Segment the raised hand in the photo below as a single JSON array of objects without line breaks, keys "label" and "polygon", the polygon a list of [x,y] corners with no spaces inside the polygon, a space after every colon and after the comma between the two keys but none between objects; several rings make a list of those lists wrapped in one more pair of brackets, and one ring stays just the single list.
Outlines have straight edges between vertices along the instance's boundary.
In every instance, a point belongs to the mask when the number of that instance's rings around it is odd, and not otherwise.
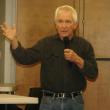
[{"label": "raised hand", "polygon": [[11,27],[10,27],[5,23],[2,25],[0,25],[0,29],[2,32],[2,33],[6,39],[7,38],[10,42],[11,44],[13,49],[16,49],[18,47],[18,43],[16,35],[16,30],[15,26]]},{"label": "raised hand", "polygon": [[16,39],[16,30],[15,26],[11,27],[10,27],[5,23],[2,25],[0,25],[0,29],[2,32],[2,33],[4,36],[6,38],[10,41],[14,41],[12,40]]},{"label": "raised hand", "polygon": [[64,49],[64,58],[69,61],[75,63],[78,67],[82,69],[84,65],[84,60],[76,53],[72,50],[70,49]]}]

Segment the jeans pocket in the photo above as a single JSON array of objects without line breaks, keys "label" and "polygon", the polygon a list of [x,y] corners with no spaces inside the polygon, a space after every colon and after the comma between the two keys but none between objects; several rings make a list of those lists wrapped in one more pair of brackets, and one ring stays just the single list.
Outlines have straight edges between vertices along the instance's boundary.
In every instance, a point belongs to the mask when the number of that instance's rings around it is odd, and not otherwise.
[{"label": "jeans pocket", "polygon": [[74,98],[76,102],[76,103],[80,104],[84,104],[83,96],[81,95],[77,95],[79,96],[75,96],[75,98]]}]

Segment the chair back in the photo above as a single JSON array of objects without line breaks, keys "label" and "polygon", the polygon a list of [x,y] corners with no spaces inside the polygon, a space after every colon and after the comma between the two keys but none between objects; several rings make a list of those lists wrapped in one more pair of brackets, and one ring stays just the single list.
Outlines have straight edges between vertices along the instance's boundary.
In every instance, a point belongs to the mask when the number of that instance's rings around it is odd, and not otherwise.
[{"label": "chair back", "polygon": [[39,103],[37,104],[27,104],[25,108],[25,110],[39,110],[39,108],[42,96],[42,91],[40,90],[43,90],[39,87],[35,87],[37,88],[30,88],[29,96],[34,97],[38,97],[39,101]]}]

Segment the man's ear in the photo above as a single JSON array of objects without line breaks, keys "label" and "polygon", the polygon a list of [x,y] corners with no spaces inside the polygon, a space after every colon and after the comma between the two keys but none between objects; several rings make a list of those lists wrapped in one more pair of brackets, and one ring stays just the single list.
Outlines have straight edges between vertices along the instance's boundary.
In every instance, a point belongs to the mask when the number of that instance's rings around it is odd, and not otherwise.
[{"label": "man's ear", "polygon": [[75,23],[74,26],[74,30],[75,30],[79,27],[79,23]]}]

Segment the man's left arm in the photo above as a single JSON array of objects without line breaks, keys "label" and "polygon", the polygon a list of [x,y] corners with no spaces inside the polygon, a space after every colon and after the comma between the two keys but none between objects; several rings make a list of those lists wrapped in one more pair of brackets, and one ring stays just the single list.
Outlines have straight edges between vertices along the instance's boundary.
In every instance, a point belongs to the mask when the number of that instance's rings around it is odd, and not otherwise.
[{"label": "man's left arm", "polygon": [[98,75],[98,69],[94,53],[93,49],[91,45],[89,45],[89,46],[86,50],[84,57],[84,58],[81,57],[76,53],[72,50],[70,49],[65,49],[64,51],[65,59],[70,61],[71,62],[75,63],[81,71],[83,75],[84,74],[87,78],[91,79],[95,79]]},{"label": "man's left arm", "polygon": [[85,57],[83,58],[84,60],[84,64],[82,69],[81,70],[84,75],[89,79],[96,79],[98,75],[98,68],[95,56],[93,48],[90,43],[87,47],[87,49],[85,51]]}]

